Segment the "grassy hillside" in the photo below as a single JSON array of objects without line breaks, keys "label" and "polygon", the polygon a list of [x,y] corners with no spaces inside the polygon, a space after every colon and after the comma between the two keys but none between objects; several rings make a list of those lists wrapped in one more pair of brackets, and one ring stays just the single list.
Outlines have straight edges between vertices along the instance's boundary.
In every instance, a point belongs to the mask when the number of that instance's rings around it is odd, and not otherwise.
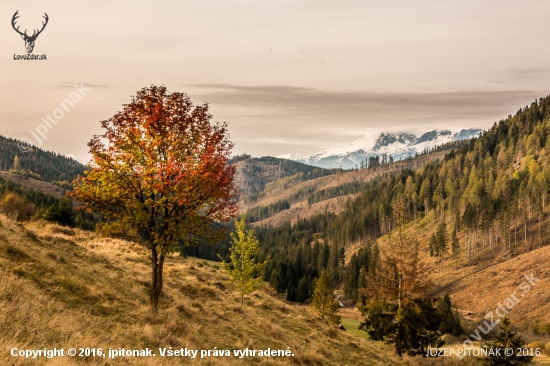
[{"label": "grassy hillside", "polygon": [[[508,314],[513,323],[520,326],[525,330],[533,330],[533,325],[538,322],[550,325],[550,268],[544,264],[550,262],[550,245],[514,257],[504,256],[493,257],[491,248],[487,247],[478,255],[484,259],[479,258],[468,260],[467,256],[460,256],[457,261],[449,256],[445,258],[441,272],[438,271],[437,258],[430,257],[428,245],[431,236],[434,231],[433,220],[433,214],[424,218],[408,224],[405,231],[409,237],[413,237],[418,240],[420,257],[432,267],[436,295],[450,294],[454,305],[462,312],[470,312],[469,318],[481,321],[484,315],[491,311],[495,311],[499,303],[503,303],[505,299],[515,292],[520,301]],[[528,291],[524,293],[518,286],[525,281],[524,275],[532,275],[540,280]],[[467,235],[459,235],[459,245],[463,254],[467,246]],[[389,237],[385,235],[378,240],[379,250],[385,250]],[[361,245],[357,243],[348,250],[348,259]],[[532,228],[535,233],[538,228]]]},{"label": "grassy hillside", "polygon": [[0,177],[5,181],[9,180],[18,185],[41,192],[47,195],[53,196],[57,198],[62,198],[66,190],[56,185],[35,179],[11,172],[4,171],[0,171]]},{"label": "grassy hillside", "polygon": [[[202,349],[267,349],[291,349],[295,356],[290,358],[206,359],[192,361],[198,365],[389,365],[400,364],[390,348],[339,330],[318,320],[306,306],[293,305],[283,300],[267,287],[257,291],[247,298],[245,309],[241,313],[237,292],[216,285],[216,281],[225,280],[225,274],[212,263],[174,256],[167,259],[165,287],[159,316],[155,317],[148,312],[148,297],[149,263],[145,252],[136,244],[105,238],[75,229],[64,228],[41,221],[19,224],[0,215],[0,336],[3,350],[0,354],[0,364],[28,365],[24,359],[10,357],[10,348],[96,347],[152,348],[164,347]],[[90,365],[160,365],[187,364],[185,360],[157,358],[122,358],[111,360],[89,357],[85,362]],[[67,365],[81,363],[75,358],[38,359],[34,364]]]},{"label": "grassy hillside", "polygon": [[[465,335],[457,338],[446,335],[447,343],[443,346],[458,349],[467,338],[473,341],[474,347],[480,347],[482,343],[475,340],[479,332],[484,340],[489,340],[499,329],[498,325],[486,335],[479,329],[488,329],[485,322],[498,319],[503,312],[501,305],[510,304],[508,299],[518,299],[506,313],[514,328],[530,347],[539,348],[544,351],[544,345],[550,343],[550,268],[546,265],[550,260],[550,246],[546,246],[512,257],[504,255],[494,257],[492,248],[486,247],[481,250],[478,257],[469,259],[465,256],[460,256],[457,261],[447,256],[444,261],[441,272],[439,272],[436,258],[430,257],[428,244],[434,231],[434,213],[406,224],[404,230],[408,237],[417,240],[421,260],[428,265],[433,283],[433,296],[442,296],[448,292],[454,307],[458,310]],[[419,365],[479,365],[474,358],[466,358],[460,362],[453,358],[443,360],[425,359],[413,359]],[[549,352],[533,359],[533,365],[550,365]],[[377,240],[379,250],[383,252],[388,248],[389,235],[385,235]],[[349,248],[347,260],[364,245],[358,242]],[[459,244],[463,254],[467,245],[467,235],[459,235]],[[537,227],[532,227],[533,232],[539,231]]]}]

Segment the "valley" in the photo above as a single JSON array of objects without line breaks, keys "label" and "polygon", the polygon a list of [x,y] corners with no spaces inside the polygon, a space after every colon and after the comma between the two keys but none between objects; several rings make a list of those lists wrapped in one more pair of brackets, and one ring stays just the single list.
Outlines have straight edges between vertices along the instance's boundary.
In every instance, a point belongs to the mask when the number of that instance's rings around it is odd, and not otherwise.
[{"label": "valley", "polygon": [[[265,220],[255,223],[255,225],[271,225],[275,226],[288,221],[294,224],[298,218],[306,218],[325,211],[337,213],[341,212],[347,200],[356,196],[359,192],[348,194],[343,194],[310,204],[307,199],[321,191],[353,184],[362,184],[376,179],[380,179],[405,169],[416,169],[432,161],[442,159],[446,152],[435,152],[423,156],[369,169],[365,168],[357,170],[343,171],[318,178],[302,181],[289,182],[289,179],[276,179],[265,189],[254,195],[259,197],[252,201],[249,197],[250,187],[245,183],[251,179],[243,167],[249,162],[245,161],[237,162],[237,182],[239,189],[243,192],[241,200],[241,207],[243,211],[255,208],[264,207],[279,201],[288,201],[291,209],[280,212]],[[262,172],[274,168],[267,165],[258,165]]]},{"label": "valley", "polygon": [[[476,348],[492,338],[498,327],[480,339],[475,332],[490,314],[502,313],[502,303],[508,303],[507,317],[528,345],[550,343],[549,273],[544,264],[550,259],[548,223],[550,118],[550,96],[522,109],[477,138],[438,145],[412,158],[395,161],[386,157],[369,159],[373,165],[350,169],[328,169],[274,157],[254,158],[247,154],[231,157],[239,195],[238,210],[245,214],[259,245],[255,260],[265,264],[262,287],[246,297],[244,310],[240,311],[238,292],[223,285],[228,279],[218,260],[229,260],[230,233],[235,230],[234,221],[210,223],[227,233],[217,242],[201,241],[196,249],[179,243],[171,248],[165,263],[166,285],[159,304],[159,317],[147,311],[149,258],[138,238],[130,240],[115,239],[90,231],[106,223],[100,215],[76,210],[81,203],[62,198],[86,168],[66,158],[39,151],[33,153],[49,163],[30,168],[32,160],[2,154],[1,187],[4,201],[0,202],[0,266],[7,280],[0,296],[6,311],[3,336],[7,345],[22,347],[37,345],[69,344],[65,339],[97,344],[129,344],[142,347],[176,346],[197,349],[271,347],[297,350],[294,358],[270,360],[271,364],[327,365],[336,364],[435,364],[435,360],[422,360],[411,355],[423,353],[424,345],[408,346],[401,358],[393,354],[395,350],[371,333],[356,329],[379,299],[385,299],[386,316],[394,316],[393,304],[401,301],[412,307],[429,300],[428,312],[447,294],[464,333],[458,334],[431,333],[445,338],[451,348],[475,338]],[[354,329],[344,330],[317,317],[311,306],[320,274],[327,272],[340,305],[341,323]],[[411,286],[404,299],[395,298],[396,280],[392,277],[399,269],[411,284],[427,283],[423,291]],[[40,314],[25,326],[10,320],[28,318],[32,308]],[[32,218],[20,219],[12,213],[27,206]],[[101,322],[118,331],[108,335],[93,324]],[[27,328],[43,329],[44,336],[28,334]],[[216,364],[246,364],[244,360],[216,361]],[[15,341],[9,341],[8,329],[16,329]],[[265,365],[265,360],[253,358],[246,362]],[[82,322],[85,331],[75,333],[76,323]],[[31,305],[36,297],[48,306]],[[385,341],[395,345],[393,336],[385,335]],[[155,360],[150,364],[168,364],[168,360]],[[546,352],[535,361],[546,362]],[[211,361],[204,359],[193,362],[206,365]],[[102,362],[89,358],[87,362],[98,365]],[[25,289],[15,297],[14,288]],[[456,360],[446,360],[443,364],[453,365]],[[11,149],[17,142],[6,140]]]}]

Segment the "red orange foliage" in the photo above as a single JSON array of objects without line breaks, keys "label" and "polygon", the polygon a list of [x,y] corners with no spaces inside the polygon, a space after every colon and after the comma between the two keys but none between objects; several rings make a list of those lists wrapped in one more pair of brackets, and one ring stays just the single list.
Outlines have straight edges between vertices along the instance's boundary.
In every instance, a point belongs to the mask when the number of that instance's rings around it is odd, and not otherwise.
[{"label": "red orange foliage", "polygon": [[168,93],[165,87],[152,86],[141,90],[123,110],[101,124],[105,131],[104,135],[96,135],[88,144],[92,156],[91,167],[84,177],[74,181],[75,190],[69,195],[83,203],[87,210],[103,213],[106,223],[98,225],[99,230],[109,235],[130,237],[143,243],[150,251],[153,270],[151,305],[156,309],[162,286],[162,269],[165,255],[181,240],[188,244],[196,242],[198,238],[215,239],[219,234],[209,225],[214,221],[226,221],[237,214],[237,192],[233,184],[235,169],[228,161],[233,144],[229,141],[226,124],[211,124],[207,104],[194,107],[188,96],[182,93]]}]

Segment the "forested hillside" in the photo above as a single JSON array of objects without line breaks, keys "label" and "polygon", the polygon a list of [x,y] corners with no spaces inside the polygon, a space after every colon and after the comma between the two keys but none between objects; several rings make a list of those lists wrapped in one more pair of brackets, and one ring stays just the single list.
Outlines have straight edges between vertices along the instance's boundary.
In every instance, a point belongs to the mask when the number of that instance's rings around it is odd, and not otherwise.
[{"label": "forested hillside", "polygon": [[241,192],[241,199],[244,205],[251,205],[268,192],[278,188],[286,188],[300,182],[337,173],[343,171],[340,169],[328,169],[320,168],[289,160],[266,156],[267,157],[253,158],[250,155],[245,154],[233,157],[230,163],[236,164],[237,175],[236,182]]},{"label": "forested hillside", "polygon": [[[22,171],[28,174],[35,173],[30,176],[49,182],[65,182],[70,183],[78,176],[84,176],[85,166],[73,159],[57,153],[46,151],[31,145],[24,145],[21,141],[5,137],[0,135],[0,170],[8,171],[13,168],[15,156],[18,156]],[[20,145],[24,147],[25,152],[20,149]]]},{"label": "forested hillside", "polygon": [[[550,149],[550,96],[538,100],[498,123],[480,137],[462,147],[447,154],[443,160],[430,163],[416,170],[406,170],[390,178],[381,177],[371,182],[355,200],[349,200],[343,212],[338,215],[328,213],[298,220],[296,224],[277,227],[263,227],[256,229],[263,247],[261,258],[271,255],[272,260],[266,271],[266,278],[278,291],[287,293],[289,298],[301,300],[310,295],[310,283],[324,266],[330,268],[336,280],[348,279],[347,296],[356,296],[362,280],[358,274],[362,271],[369,271],[377,260],[377,238],[392,232],[396,227],[396,216],[402,216],[405,223],[425,218],[429,219],[428,227],[434,234],[430,243],[419,243],[419,247],[444,260],[456,260],[455,255],[465,260],[465,264],[497,257],[509,257],[548,244],[547,220],[548,196],[550,189],[550,171],[548,156]],[[358,246],[362,248],[347,266],[344,260],[346,250]],[[463,239],[459,242],[453,240],[457,235]],[[396,212],[397,205],[403,208]]]}]

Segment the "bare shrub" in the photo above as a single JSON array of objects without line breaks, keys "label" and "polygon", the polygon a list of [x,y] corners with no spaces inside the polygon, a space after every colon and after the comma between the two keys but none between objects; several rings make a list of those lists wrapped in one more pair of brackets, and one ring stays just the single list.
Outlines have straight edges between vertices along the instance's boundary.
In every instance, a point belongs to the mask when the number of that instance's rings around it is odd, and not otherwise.
[{"label": "bare shrub", "polygon": [[27,221],[31,219],[35,212],[35,208],[34,205],[27,203],[22,197],[17,194],[13,193],[7,193],[0,202],[0,212],[4,214],[13,220],[18,221]]}]

